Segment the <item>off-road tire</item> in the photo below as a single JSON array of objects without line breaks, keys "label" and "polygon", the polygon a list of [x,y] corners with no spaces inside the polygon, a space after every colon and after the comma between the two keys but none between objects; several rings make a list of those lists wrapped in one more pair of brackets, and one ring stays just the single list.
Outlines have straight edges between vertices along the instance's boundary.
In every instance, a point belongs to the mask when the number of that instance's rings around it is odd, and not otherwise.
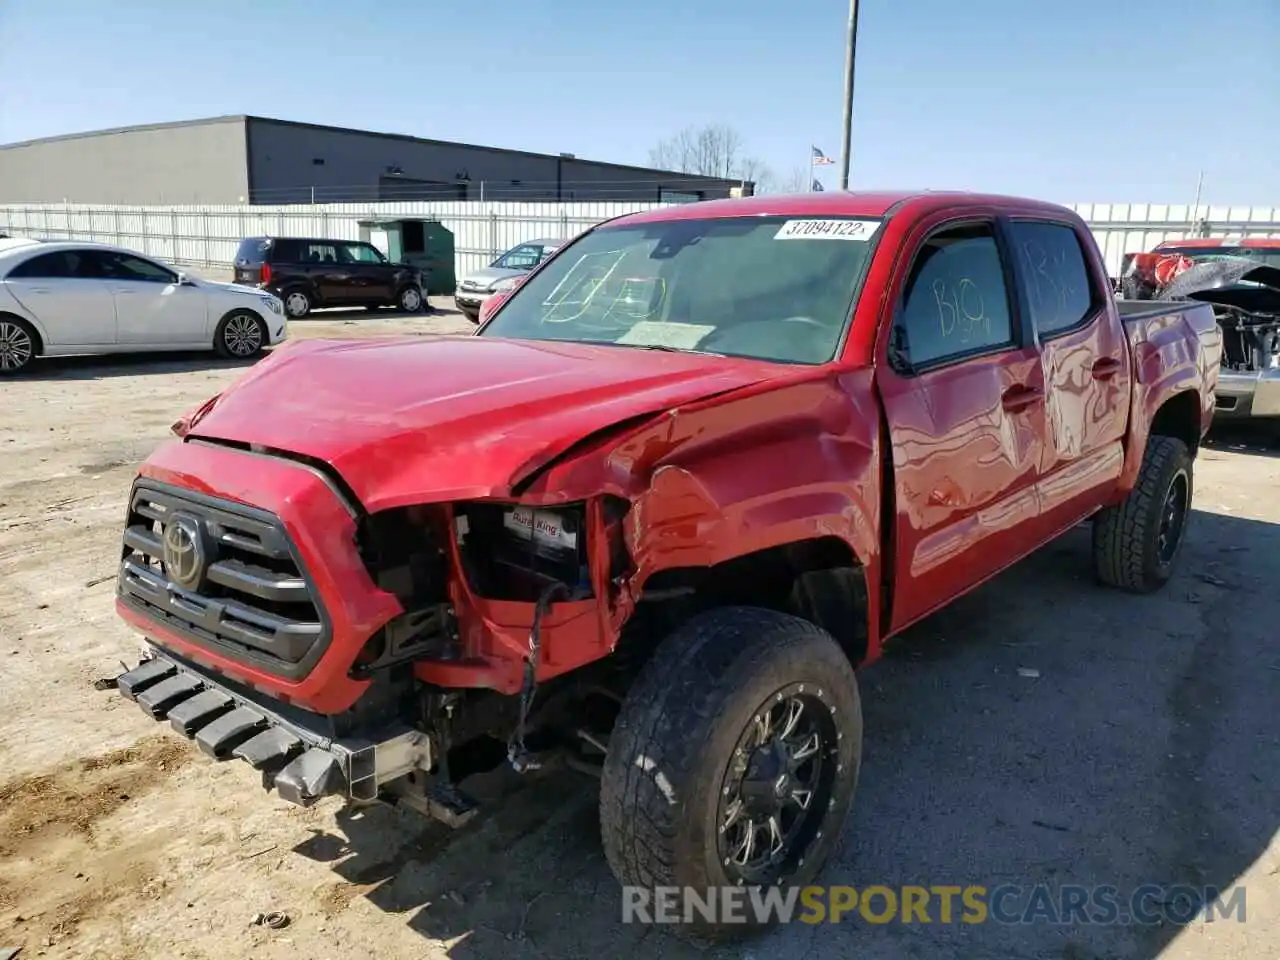
[{"label": "off-road tire", "polygon": [[[232,311],[222,318],[215,331],[213,345],[218,355],[226,359],[235,360],[245,360],[255,358],[262,353],[268,338],[268,332],[265,322],[257,315],[251,311],[241,309]],[[251,325],[257,329],[256,343],[251,339],[245,341],[243,331]]]},{"label": "off-road tire", "polygon": [[[804,886],[815,877],[838,842],[856,790],[862,747],[862,717],[856,678],[847,657],[829,634],[799,617],[759,608],[727,607],[699,614],[684,623],[663,641],[630,690],[611,737],[602,773],[600,811],[603,845],[611,870],[625,887],[681,886],[699,891],[732,886],[719,850],[719,804],[726,773],[742,735],[755,716],[785,690],[804,690],[830,711],[834,740],[829,758],[834,774],[825,814],[818,812],[817,832],[785,884]],[[756,924],[707,925],[694,913],[693,935],[706,939],[724,939],[760,931]]]},{"label": "off-road tire", "polygon": [[[1193,461],[1187,445],[1180,439],[1157,435],[1149,438],[1136,485],[1121,504],[1106,508],[1098,514],[1093,523],[1093,552],[1096,575],[1103,584],[1138,594],[1151,593],[1161,588],[1171,577],[1185,539],[1193,492]],[[1176,545],[1171,556],[1162,559],[1159,544],[1162,520],[1171,491],[1179,480],[1185,483],[1185,502]]]}]

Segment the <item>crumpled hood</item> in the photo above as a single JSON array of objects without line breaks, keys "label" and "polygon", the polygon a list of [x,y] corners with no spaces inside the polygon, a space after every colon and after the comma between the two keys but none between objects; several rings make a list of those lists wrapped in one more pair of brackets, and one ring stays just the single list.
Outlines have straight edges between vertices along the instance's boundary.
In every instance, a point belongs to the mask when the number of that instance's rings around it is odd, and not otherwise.
[{"label": "crumpled hood", "polygon": [[787,370],[768,362],[617,347],[458,336],[367,341],[289,341],[253,368],[212,403],[192,413],[187,436],[259,445],[324,461],[334,468],[370,512],[410,503],[508,495],[511,485],[588,435],[621,422],[769,379]]}]

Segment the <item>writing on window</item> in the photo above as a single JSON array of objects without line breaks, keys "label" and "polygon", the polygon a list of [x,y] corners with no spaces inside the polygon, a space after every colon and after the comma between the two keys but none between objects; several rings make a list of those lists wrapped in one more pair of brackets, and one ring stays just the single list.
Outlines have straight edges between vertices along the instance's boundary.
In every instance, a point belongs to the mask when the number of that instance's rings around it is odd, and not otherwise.
[{"label": "writing on window", "polygon": [[932,236],[918,253],[912,267],[897,324],[904,337],[907,354],[912,364],[919,365],[1013,343],[1012,324],[1000,252],[990,225],[978,225],[946,230]]}]

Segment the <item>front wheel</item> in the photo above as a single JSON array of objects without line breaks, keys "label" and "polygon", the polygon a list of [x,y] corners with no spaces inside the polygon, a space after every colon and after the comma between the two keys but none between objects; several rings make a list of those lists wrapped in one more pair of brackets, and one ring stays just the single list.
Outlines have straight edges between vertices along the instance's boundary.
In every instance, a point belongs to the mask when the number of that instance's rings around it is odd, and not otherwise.
[{"label": "front wheel", "polygon": [[1184,540],[1191,509],[1193,486],[1193,461],[1187,445],[1180,439],[1157,435],[1149,439],[1136,485],[1120,505],[1103,509],[1093,523],[1093,552],[1097,576],[1102,583],[1133,593],[1150,593],[1162,587],[1171,577]]},{"label": "front wheel", "polygon": [[265,324],[258,316],[248,311],[236,311],[223,318],[215,332],[214,345],[216,351],[225,358],[241,360],[257,356],[263,349],[267,336]]},{"label": "front wheel", "polygon": [[[857,683],[849,660],[831,636],[808,621],[764,608],[721,608],[691,618],[663,642],[632,688],[612,733],[602,774],[600,810],[603,843],[608,862],[620,883],[652,898],[656,886],[677,886],[701,898],[723,887],[804,886],[814,879],[838,841],[853,800],[861,760],[862,720]],[[696,932],[711,938],[757,930],[774,918],[750,918],[746,924],[725,925],[694,913]]]},{"label": "front wheel", "polygon": [[410,286],[403,289],[400,293],[397,299],[397,306],[402,312],[409,313],[416,313],[420,311],[423,305],[423,298],[421,292],[417,287]]}]

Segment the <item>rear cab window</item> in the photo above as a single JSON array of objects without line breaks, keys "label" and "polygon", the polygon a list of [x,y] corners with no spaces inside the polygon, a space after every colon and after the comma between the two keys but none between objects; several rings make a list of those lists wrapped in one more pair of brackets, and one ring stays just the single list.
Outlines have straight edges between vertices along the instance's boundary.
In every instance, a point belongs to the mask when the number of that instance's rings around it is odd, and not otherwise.
[{"label": "rear cab window", "polygon": [[1096,289],[1076,230],[1068,224],[1036,221],[1013,221],[1009,227],[1014,253],[1019,265],[1020,281],[1032,322],[1041,338],[1050,338],[1081,326],[1091,319],[1102,306],[1102,297]]},{"label": "rear cab window", "polygon": [[713,353],[793,363],[821,364],[834,359],[840,347],[881,219],[861,218],[797,218],[778,216],[682,219],[598,228],[563,248],[516,291],[478,335],[607,344],[627,347]]}]

